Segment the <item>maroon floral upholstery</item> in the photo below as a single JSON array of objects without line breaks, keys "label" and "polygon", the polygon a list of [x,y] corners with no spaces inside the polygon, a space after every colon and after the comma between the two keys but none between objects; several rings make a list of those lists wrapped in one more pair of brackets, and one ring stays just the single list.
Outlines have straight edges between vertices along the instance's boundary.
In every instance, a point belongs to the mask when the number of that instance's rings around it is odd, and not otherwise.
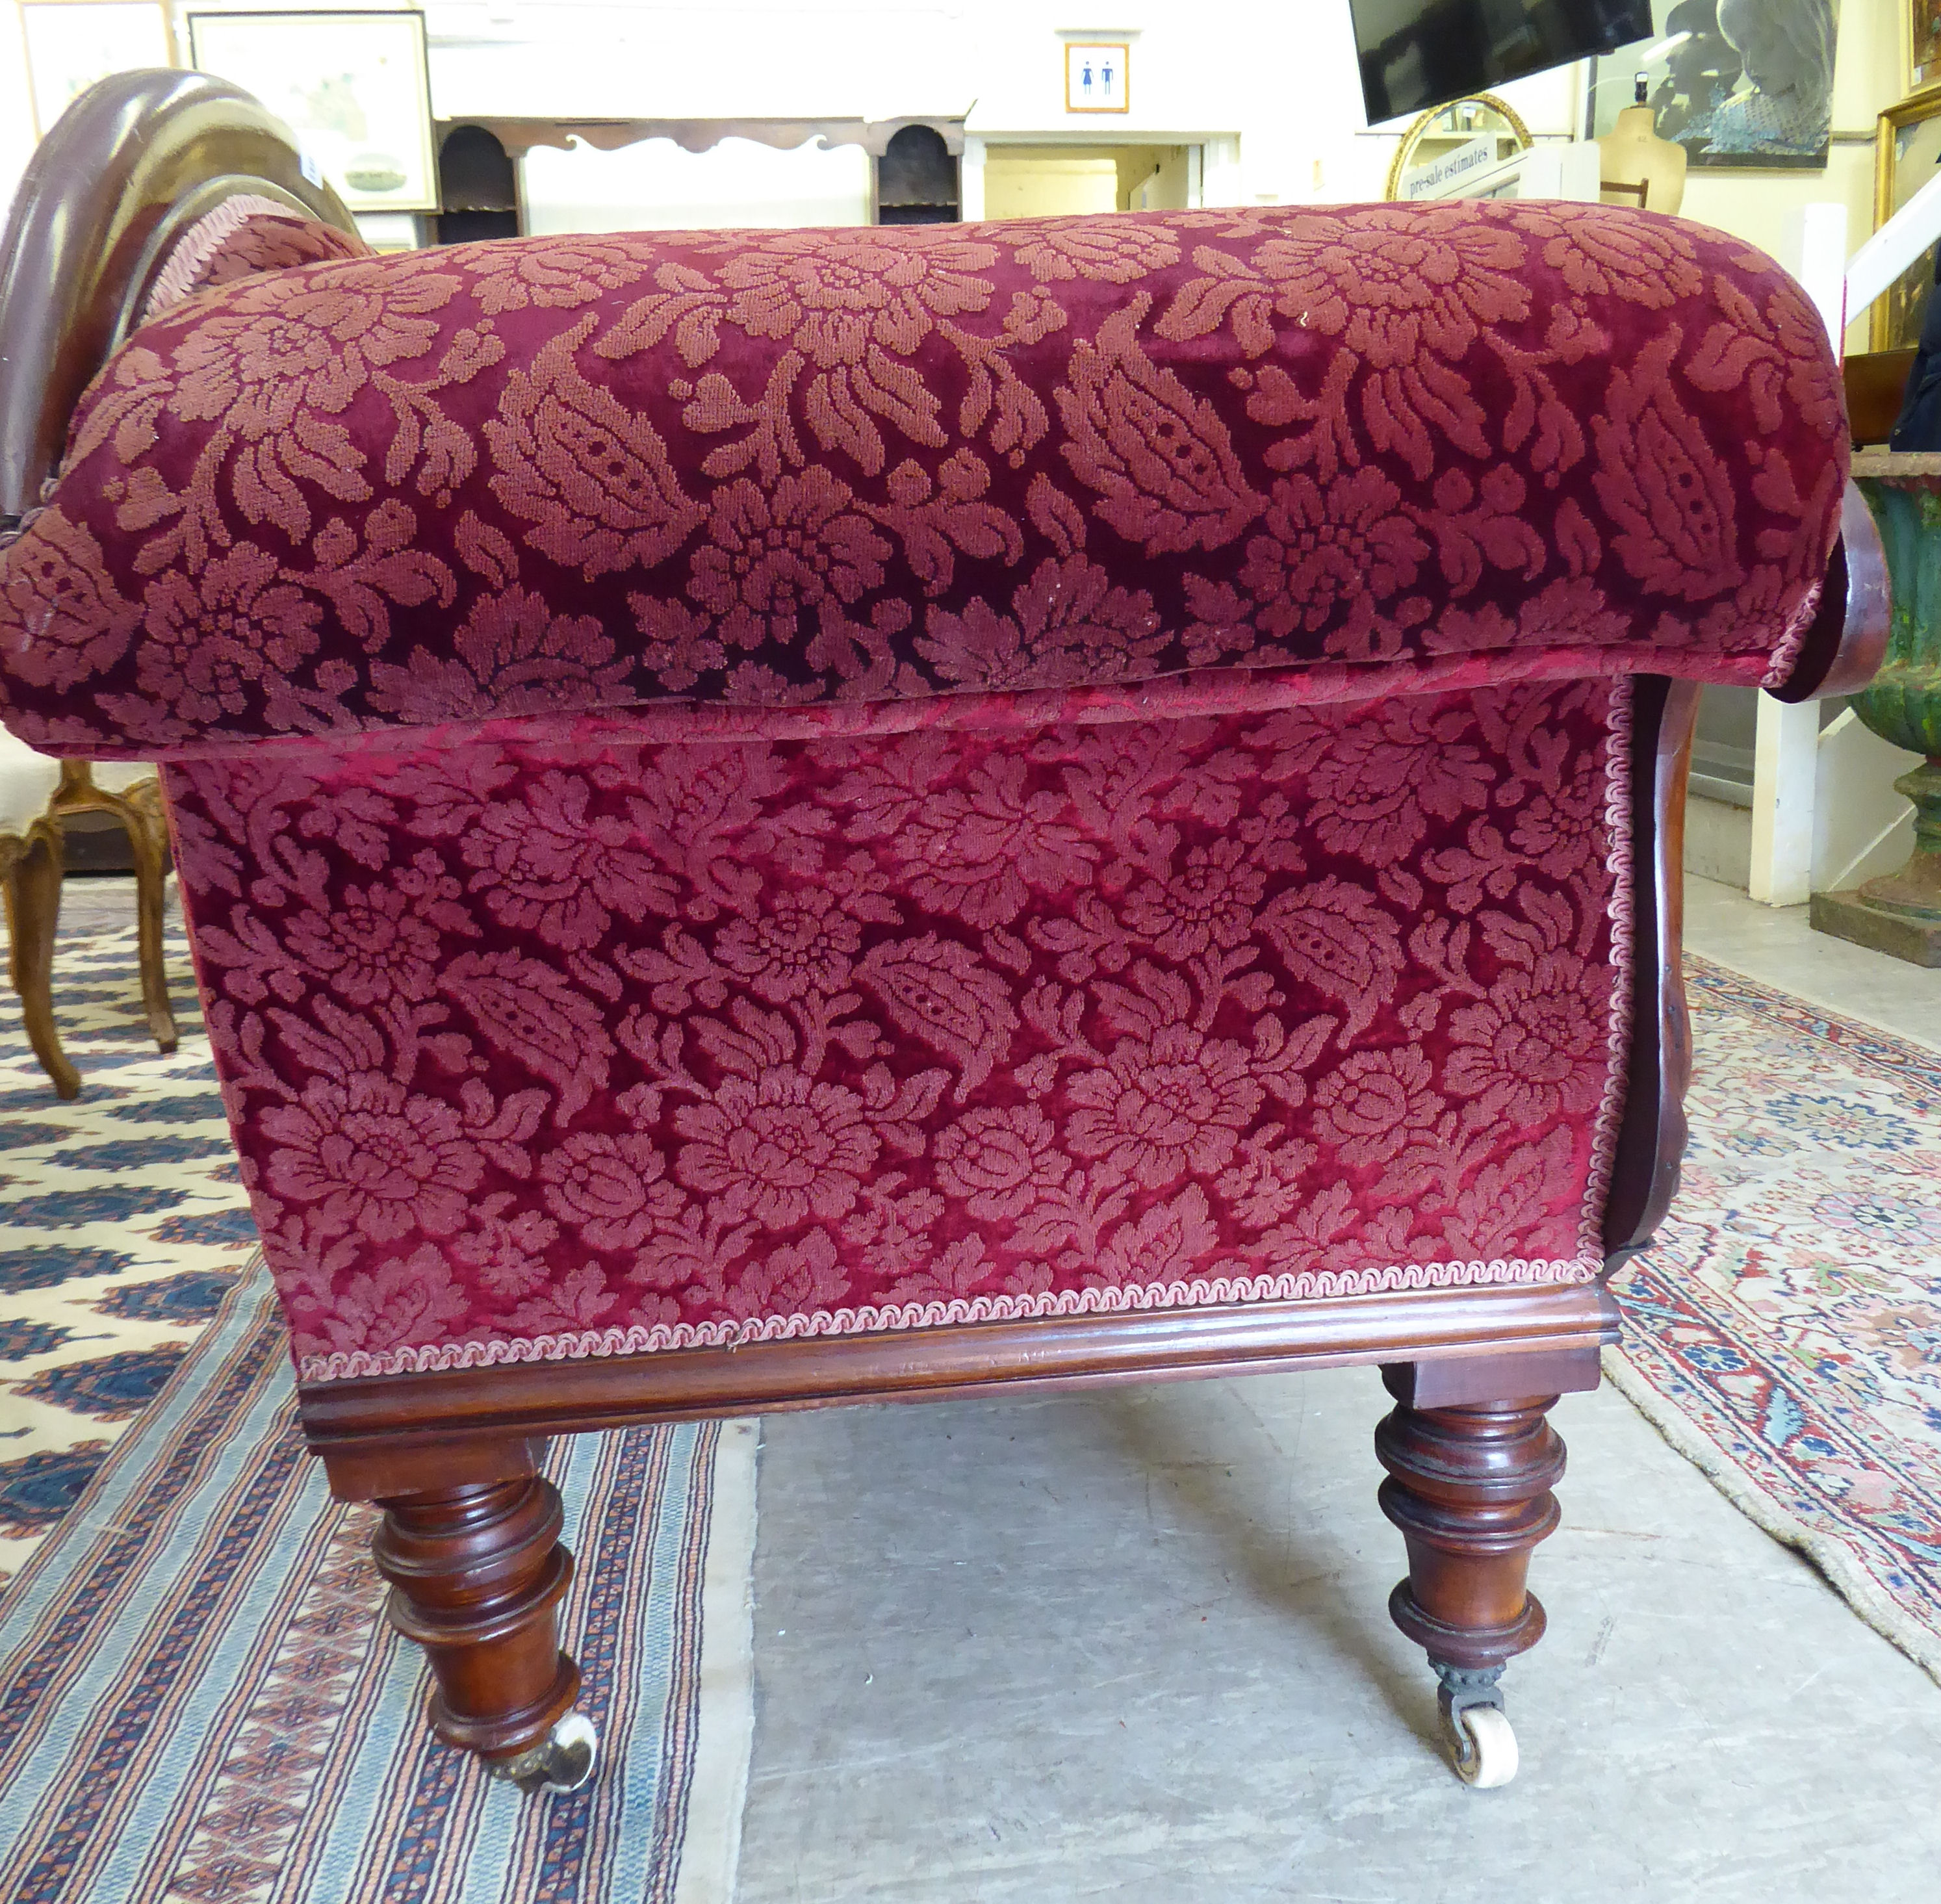
[{"label": "maroon floral upholstery", "polygon": [[512,242],[269,271],[193,297],[144,327],[93,387],[53,492],[0,559],[0,684],[8,725],[37,745],[161,756],[215,1055],[258,1218],[308,1379],[998,1317],[1595,1275],[1629,1040],[1630,674],[1776,682],[1790,668],[1832,547],[1847,451],[1839,373],[1811,307],[1771,263],[1701,228],[1615,209],[1488,205],[1134,216],[977,227]]},{"label": "maroon floral upholstery", "polygon": [[358,743],[170,768],[181,868],[216,1056],[256,1212],[310,1378],[535,1355],[616,1352],[779,1334],[1481,1281],[1582,1279],[1594,1275],[1627,1020],[1628,942],[1622,921],[1627,688],[1552,683],[1169,720],[668,744],[628,720],[588,723],[577,738],[402,750]]},{"label": "maroon floral upholstery", "polygon": [[0,571],[0,675],[16,731],[41,747],[216,751],[252,738],[632,705],[671,695],[766,705],[1120,683],[1187,671],[1381,665],[1399,680],[1447,657],[1525,656],[1579,675],[1648,668],[1744,681],[1784,671],[1832,542],[1846,457],[1840,377],[1813,307],[1770,260],[1703,228],[1613,207],[1492,205],[1183,213],[965,227],[512,240],[267,273],[189,300],[142,329],[84,402],[61,480]]}]

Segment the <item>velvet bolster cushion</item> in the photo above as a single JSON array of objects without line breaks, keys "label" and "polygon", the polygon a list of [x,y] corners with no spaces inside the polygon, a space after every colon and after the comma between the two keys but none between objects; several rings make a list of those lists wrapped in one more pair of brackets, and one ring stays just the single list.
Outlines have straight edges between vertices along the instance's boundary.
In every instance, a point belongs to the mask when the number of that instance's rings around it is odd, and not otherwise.
[{"label": "velvet bolster cushion", "polygon": [[1623,209],[1536,203],[1216,211],[955,227],[543,238],[260,269],[232,243],[236,278],[164,309],[110,362],[80,408],[63,472],[0,561],[0,696],[14,731],[43,748],[184,756],[283,738],[705,702],[779,713],[1032,692],[1054,711],[1064,697],[1178,676],[1217,699],[1236,675],[1288,701],[1478,680],[1667,672],[1723,681],[1777,682],[1790,667],[1832,545],[1848,453],[1839,369],[1813,307],[1771,260],[1704,227]]}]

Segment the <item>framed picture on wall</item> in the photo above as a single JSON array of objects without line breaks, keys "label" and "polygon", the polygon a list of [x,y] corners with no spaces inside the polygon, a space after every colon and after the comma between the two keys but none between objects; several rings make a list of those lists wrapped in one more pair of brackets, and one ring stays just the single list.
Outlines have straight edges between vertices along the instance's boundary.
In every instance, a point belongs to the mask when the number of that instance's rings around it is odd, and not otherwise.
[{"label": "framed picture on wall", "polygon": [[78,94],[111,73],[130,69],[173,66],[176,63],[167,11],[159,0],[27,0],[20,8],[38,130],[44,135]]},{"label": "framed picture on wall", "polygon": [[301,148],[353,212],[436,210],[438,198],[423,16],[418,11],[191,12],[188,17],[191,60],[196,68],[241,85],[291,126]]},{"label": "framed picture on wall", "polygon": [[1915,90],[1941,83],[1941,0],[1906,0],[1909,26],[1909,90]]},{"label": "framed picture on wall", "polygon": [[1069,112],[1125,113],[1129,112],[1129,42],[1072,42],[1065,44],[1065,109]]},{"label": "framed picture on wall", "polygon": [[[1840,0],[1652,0],[1653,36],[1591,61],[1585,136],[1598,139],[1612,130],[1619,112],[1634,103],[1634,78],[1643,73],[1659,136],[1683,145],[1694,168],[1815,169],[1826,166],[1831,132],[1832,80]],[[1908,0],[1909,5],[1941,8],[1941,0]]]},{"label": "framed picture on wall", "polygon": [[[1906,204],[1919,188],[1935,177],[1941,157],[1941,86],[1936,86],[1880,114],[1877,130],[1875,223],[1877,229]],[[1918,343],[1933,289],[1936,255],[1932,248],[1906,270],[1873,306],[1869,323],[1869,347],[1875,350],[1911,347]]]}]

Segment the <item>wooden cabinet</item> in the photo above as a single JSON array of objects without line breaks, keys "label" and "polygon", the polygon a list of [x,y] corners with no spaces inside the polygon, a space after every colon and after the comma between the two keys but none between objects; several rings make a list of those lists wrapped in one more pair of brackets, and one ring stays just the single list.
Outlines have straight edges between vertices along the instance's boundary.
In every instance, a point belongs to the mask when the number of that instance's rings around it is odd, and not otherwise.
[{"label": "wooden cabinet", "polygon": [[961,215],[959,158],[951,152],[943,136],[932,126],[906,124],[892,136],[876,163],[876,222],[882,225],[910,225],[958,222]]}]

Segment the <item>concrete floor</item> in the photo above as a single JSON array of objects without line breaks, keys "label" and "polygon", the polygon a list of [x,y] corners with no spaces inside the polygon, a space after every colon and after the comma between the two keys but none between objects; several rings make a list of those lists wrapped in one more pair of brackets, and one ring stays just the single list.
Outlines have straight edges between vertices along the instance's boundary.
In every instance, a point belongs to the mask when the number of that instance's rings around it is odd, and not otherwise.
[{"label": "concrete floor", "polygon": [[[1524,1769],[1505,1791],[1467,1791],[1439,1760],[1432,1676],[1385,1615],[1401,1543],[1377,1510],[1371,1430],[1387,1403],[1371,1371],[1146,1386],[1053,1400],[833,1411],[766,1421],[756,1576],[758,1720],[736,1904],[895,1899],[898,1904],[1052,1904],[1107,1896],[1224,1904],[1556,1904],[1609,1899],[1892,1904],[1933,1898],[1941,1861],[1941,1688],[1855,1618],[1805,1563],[1753,1527],[1612,1392],[1565,1399],[1554,1417],[1572,1451],[1562,1530],[1538,1553],[1532,1582],[1550,1610],[1550,1634],[1508,1677]],[[1941,974],[1902,968],[1708,882],[1692,882],[1688,942],[1752,976],[1930,1041],[1941,1031]]]}]

